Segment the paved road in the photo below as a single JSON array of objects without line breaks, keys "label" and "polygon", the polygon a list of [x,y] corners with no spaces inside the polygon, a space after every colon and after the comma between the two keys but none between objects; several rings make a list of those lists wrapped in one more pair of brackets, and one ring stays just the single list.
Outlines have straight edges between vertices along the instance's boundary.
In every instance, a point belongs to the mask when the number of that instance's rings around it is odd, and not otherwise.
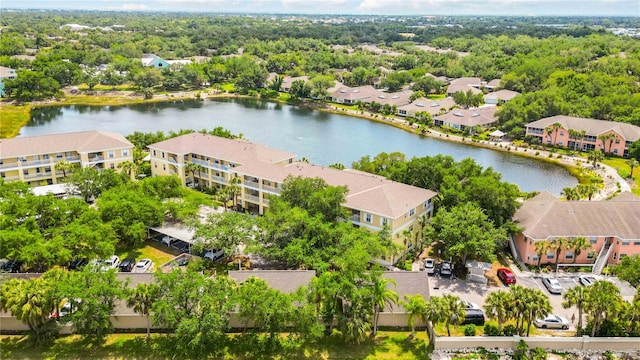
[{"label": "paved road", "polygon": [[[508,289],[505,285],[494,286],[471,283],[454,278],[450,279],[436,276],[429,276],[430,296],[440,296],[444,294],[453,294],[458,296],[462,299],[476,303],[482,307],[488,294],[495,291]],[[550,301],[553,308],[553,313],[571,320],[573,315],[577,316],[577,311],[575,308],[565,309],[562,306],[562,295],[558,295],[550,294],[543,284],[539,275],[526,272],[517,276],[517,284],[530,288],[539,289],[549,296]],[[637,291],[627,283],[611,278],[597,277],[601,279],[606,279],[613,282],[620,288],[622,297],[630,302]],[[575,273],[571,274],[564,274],[559,274],[558,279],[562,286],[564,291],[575,286],[581,286],[578,279],[580,274]],[[570,330],[574,329],[573,325]]]}]

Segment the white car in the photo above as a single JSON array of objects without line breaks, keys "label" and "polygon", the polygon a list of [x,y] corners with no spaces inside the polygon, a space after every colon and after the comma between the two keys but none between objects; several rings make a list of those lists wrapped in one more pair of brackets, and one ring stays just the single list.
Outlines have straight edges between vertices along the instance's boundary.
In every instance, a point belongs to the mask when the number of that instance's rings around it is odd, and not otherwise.
[{"label": "white car", "polygon": [[481,310],[480,306],[477,304],[476,303],[464,300],[461,300],[461,301],[465,307],[466,310]]},{"label": "white car", "polygon": [[592,286],[595,281],[595,277],[585,276],[584,275],[579,277],[579,282],[580,280],[581,285],[586,286]]},{"label": "white car", "polygon": [[550,293],[555,294],[561,294],[562,292],[562,287],[560,283],[557,279],[549,277],[542,277],[542,282],[546,287]]},{"label": "white car", "polygon": [[207,259],[209,259],[215,262],[223,258],[224,256],[225,255],[223,250],[221,249],[214,249],[206,252],[203,257]]},{"label": "white car", "polygon": [[424,268],[428,275],[433,275],[435,272],[435,260],[430,258],[428,258],[424,260]]},{"label": "white car", "polygon": [[545,319],[536,319],[533,324],[537,327],[545,329],[558,329],[567,330],[569,327],[569,322],[566,318],[556,315],[548,315]]},{"label": "white car", "polygon": [[164,236],[161,240],[162,243],[168,246],[170,246],[172,240],[174,240],[175,239],[169,236]]},{"label": "white car", "polygon": [[149,259],[144,258],[138,261],[132,270],[133,273],[144,273],[151,269],[153,262]]},{"label": "white car", "polygon": [[117,255],[113,255],[108,259],[103,261],[102,265],[102,269],[103,271],[107,271],[111,269],[118,269],[119,263],[120,265],[120,260],[118,256]]}]

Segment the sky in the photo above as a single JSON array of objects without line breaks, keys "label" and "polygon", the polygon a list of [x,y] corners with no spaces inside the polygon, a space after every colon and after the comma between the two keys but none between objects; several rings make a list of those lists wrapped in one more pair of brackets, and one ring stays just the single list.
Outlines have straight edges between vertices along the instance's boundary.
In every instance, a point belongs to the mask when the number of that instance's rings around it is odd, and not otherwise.
[{"label": "sky", "polygon": [[331,14],[414,15],[496,15],[565,16],[640,16],[640,0],[0,0],[0,10],[16,8],[45,9],[113,10],[126,11],[174,11],[207,12],[259,13]]}]

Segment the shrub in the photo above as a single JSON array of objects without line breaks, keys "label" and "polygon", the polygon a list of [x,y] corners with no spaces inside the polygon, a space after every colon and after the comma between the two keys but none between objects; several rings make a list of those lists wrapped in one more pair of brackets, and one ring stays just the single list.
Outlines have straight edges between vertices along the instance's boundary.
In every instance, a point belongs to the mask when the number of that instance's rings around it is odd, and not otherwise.
[{"label": "shrub", "polygon": [[535,152],[535,156],[537,156],[541,153],[538,151],[537,151]]},{"label": "shrub", "polygon": [[512,336],[516,334],[516,329],[515,325],[511,324],[504,326],[503,331],[503,335],[506,336]]},{"label": "shrub", "polygon": [[464,335],[467,336],[476,336],[476,326],[472,324],[469,324],[464,327]]},{"label": "shrub", "polygon": [[497,326],[493,325],[489,323],[486,323],[484,326],[484,334],[487,336],[498,336],[501,334],[499,334]]}]

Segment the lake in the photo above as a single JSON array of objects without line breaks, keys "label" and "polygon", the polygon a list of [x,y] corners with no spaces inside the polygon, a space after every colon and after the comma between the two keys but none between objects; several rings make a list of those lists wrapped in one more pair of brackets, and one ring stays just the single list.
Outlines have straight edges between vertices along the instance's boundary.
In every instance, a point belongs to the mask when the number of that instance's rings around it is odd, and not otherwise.
[{"label": "lake", "polygon": [[97,129],[117,132],[127,135],[135,131],[148,132],[188,129],[201,130],[221,126],[251,141],[297,154],[299,158],[305,157],[313,163],[324,165],[342,163],[348,167],[355,161],[366,155],[374,156],[381,152],[402,152],[409,157],[442,154],[449,155],[458,160],[470,157],[483,167],[492,167],[503,175],[504,180],[517,184],[522,191],[547,190],[558,196],[563,188],[577,186],[577,181],[566,170],[556,165],[507,153],[421,136],[377,122],[343,115],[326,113],[306,108],[249,99],[223,99],[225,100],[183,101],[115,106],[68,106],[35,108],[31,120],[20,132],[19,137]]}]

